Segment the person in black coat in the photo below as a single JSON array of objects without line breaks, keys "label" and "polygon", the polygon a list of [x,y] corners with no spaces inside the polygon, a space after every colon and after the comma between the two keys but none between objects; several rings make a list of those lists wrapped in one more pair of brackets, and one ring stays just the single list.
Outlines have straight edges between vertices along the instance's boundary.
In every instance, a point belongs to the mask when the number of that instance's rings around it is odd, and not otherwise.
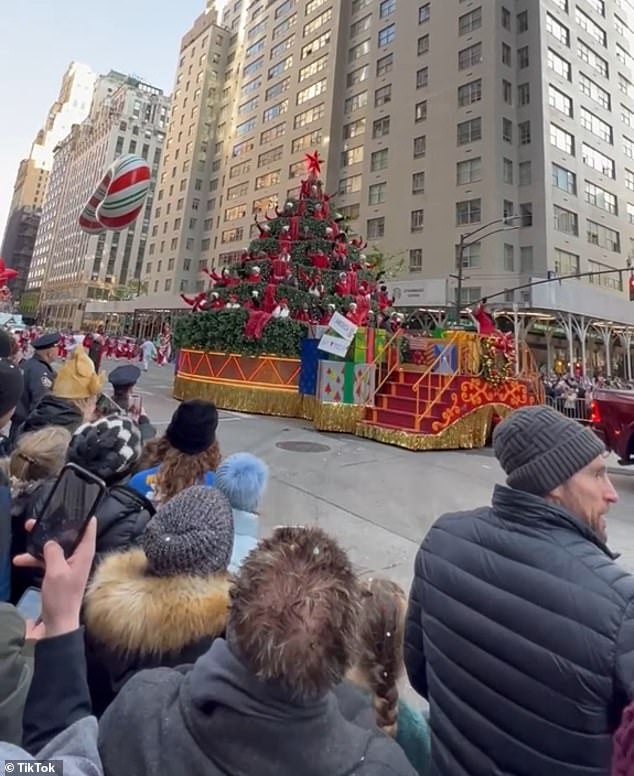
[{"label": "person in black coat", "polygon": [[495,486],[491,507],[441,517],[429,531],[417,555],[405,637],[405,663],[413,688],[430,701],[433,776],[476,776],[490,774],[528,776],[609,776],[613,737],[623,709],[634,694],[634,578],[617,565],[615,556],[606,545],[605,514],[618,497],[608,477],[603,445],[592,432],[547,406],[519,409],[497,427],[493,439],[496,456],[507,475],[507,486]]},{"label": "person in black coat", "polygon": [[46,333],[35,339],[32,344],[34,351],[32,357],[24,361],[22,368],[24,379],[24,389],[12,420],[10,438],[13,442],[17,437],[20,427],[43,398],[51,392],[56,375],[52,365],[57,357],[58,353],[57,347],[60,339],[59,333]]},{"label": "person in black coat", "polygon": [[89,681],[95,714],[100,715],[122,687],[134,674],[143,669],[192,663],[211,646],[214,639],[224,634],[229,602],[229,566],[233,543],[233,515],[229,501],[221,492],[213,488],[198,486],[183,491],[160,508],[141,537],[141,547],[107,555],[97,568],[85,599],[84,614],[89,652]]},{"label": "person in black coat", "polygon": [[97,525],[97,558],[108,552],[127,549],[137,544],[146,525],[155,512],[153,504],[125,484],[142,453],[142,441],[140,429],[132,419],[119,415],[112,415],[80,426],[72,436],[66,460],[80,465],[104,481],[108,487],[106,495],[96,509]]}]

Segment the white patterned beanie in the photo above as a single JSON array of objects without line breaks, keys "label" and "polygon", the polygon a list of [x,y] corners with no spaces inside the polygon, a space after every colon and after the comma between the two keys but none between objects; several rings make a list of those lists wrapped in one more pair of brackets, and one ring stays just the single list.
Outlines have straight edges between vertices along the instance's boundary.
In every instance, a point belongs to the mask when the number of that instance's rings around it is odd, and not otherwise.
[{"label": "white patterned beanie", "polygon": [[122,480],[129,474],[141,456],[142,448],[142,434],[136,423],[126,416],[112,415],[93,422],[85,423],[76,430],[72,437],[67,456],[67,460],[83,467],[109,484]]}]

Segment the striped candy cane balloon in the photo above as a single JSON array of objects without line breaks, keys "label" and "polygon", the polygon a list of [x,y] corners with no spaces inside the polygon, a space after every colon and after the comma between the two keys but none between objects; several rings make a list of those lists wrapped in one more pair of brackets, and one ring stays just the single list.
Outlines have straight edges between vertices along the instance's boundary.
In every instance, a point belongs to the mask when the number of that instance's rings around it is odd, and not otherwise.
[{"label": "striped candy cane balloon", "polygon": [[125,229],[133,223],[142,210],[150,185],[150,167],[144,159],[131,153],[117,159],[108,169],[98,187],[84,208],[79,218],[79,224],[83,231],[92,234],[100,233],[107,229],[118,231]]}]

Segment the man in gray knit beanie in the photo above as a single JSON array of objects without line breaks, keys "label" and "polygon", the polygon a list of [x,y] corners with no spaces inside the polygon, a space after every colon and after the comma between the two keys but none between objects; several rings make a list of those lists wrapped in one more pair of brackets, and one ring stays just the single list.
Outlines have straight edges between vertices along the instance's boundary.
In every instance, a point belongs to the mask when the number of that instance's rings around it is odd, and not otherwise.
[{"label": "man in gray knit beanie", "polygon": [[506,485],[495,485],[491,506],[440,517],[426,536],[417,556],[404,640],[405,663],[412,687],[429,701],[431,714],[433,772],[461,776],[482,773],[529,773],[544,776],[609,776],[613,736],[624,706],[634,699],[634,578],[619,567],[606,544],[605,515],[618,498],[608,474],[604,445],[591,430],[549,407],[537,406],[515,410],[497,428],[493,437],[494,452],[506,476]]}]

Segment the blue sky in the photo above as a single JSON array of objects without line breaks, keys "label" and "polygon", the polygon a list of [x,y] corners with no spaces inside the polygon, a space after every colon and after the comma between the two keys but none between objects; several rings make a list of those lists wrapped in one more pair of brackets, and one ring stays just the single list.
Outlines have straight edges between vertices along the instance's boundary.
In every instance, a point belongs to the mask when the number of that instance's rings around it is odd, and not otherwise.
[{"label": "blue sky", "polygon": [[0,89],[4,107],[0,129],[0,243],[5,223],[19,161],[27,155],[32,142],[58,92],[62,75],[71,60],[83,62],[100,74],[112,69],[136,75],[169,93],[172,88],[180,40],[195,18],[204,10],[206,0],[169,0],[161,3],[154,0],[0,0],[0,28],[3,32],[0,54]]}]

